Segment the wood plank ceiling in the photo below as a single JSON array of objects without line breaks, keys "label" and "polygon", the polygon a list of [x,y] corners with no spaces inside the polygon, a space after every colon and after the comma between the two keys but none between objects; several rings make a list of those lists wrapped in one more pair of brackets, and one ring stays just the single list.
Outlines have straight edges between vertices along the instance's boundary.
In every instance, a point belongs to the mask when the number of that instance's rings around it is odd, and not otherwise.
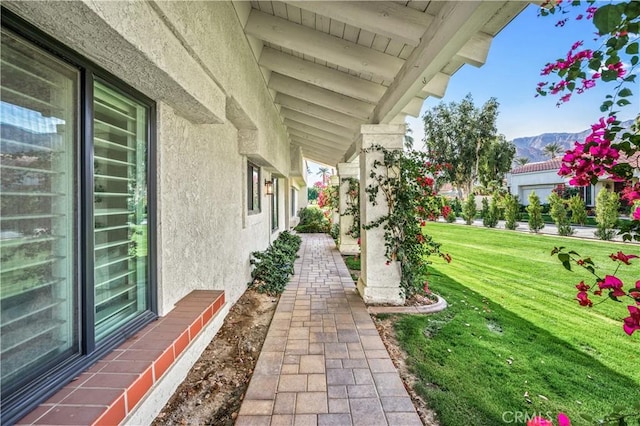
[{"label": "wood plank ceiling", "polygon": [[479,67],[485,62],[492,38],[525,8],[528,2],[510,1],[257,1],[236,1],[234,5],[275,102],[278,106],[292,144],[302,147],[303,155],[310,160],[333,166],[339,162],[350,161],[357,156],[356,146],[360,125],[370,123],[402,123],[407,115],[417,116],[426,96],[443,97],[450,76],[466,63]]}]

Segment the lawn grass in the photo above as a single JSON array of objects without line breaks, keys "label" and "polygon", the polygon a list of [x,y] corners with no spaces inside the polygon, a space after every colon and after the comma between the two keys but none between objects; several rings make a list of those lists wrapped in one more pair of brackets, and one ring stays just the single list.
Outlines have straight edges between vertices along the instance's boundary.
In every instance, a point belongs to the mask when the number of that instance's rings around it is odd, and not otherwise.
[{"label": "lawn grass", "polygon": [[[434,259],[433,272],[429,279],[433,290],[441,294],[451,305],[444,312],[429,316],[404,316],[396,324],[399,339],[409,354],[409,364],[420,378],[417,389],[437,412],[443,425],[494,425],[508,423],[523,424],[534,414],[554,416],[561,411],[570,415],[574,425],[587,424],[578,417],[580,412],[602,417],[618,404],[629,406],[640,399],[640,334],[630,337],[623,333],[620,321],[626,310],[610,301],[589,309],[580,307],[572,300],[576,292],[573,285],[583,277],[564,270],[550,252],[554,245],[564,245],[602,261],[607,268],[614,265],[606,256],[617,250],[631,251],[628,245],[534,235],[460,225],[429,223],[426,229],[455,258],[450,265]],[[632,279],[631,268],[625,268],[622,278]]]},{"label": "lawn grass", "polygon": [[361,262],[359,254],[358,256],[348,255],[350,256],[343,256],[343,258],[348,269],[359,271],[361,270]]}]

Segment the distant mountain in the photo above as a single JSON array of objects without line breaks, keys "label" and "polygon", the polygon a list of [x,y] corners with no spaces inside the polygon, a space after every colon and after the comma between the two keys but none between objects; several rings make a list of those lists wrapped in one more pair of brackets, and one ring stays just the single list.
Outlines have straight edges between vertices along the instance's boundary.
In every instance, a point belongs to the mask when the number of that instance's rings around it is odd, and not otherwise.
[{"label": "distant mountain", "polygon": [[[590,133],[590,129],[577,133],[546,133],[536,136],[516,138],[512,141],[516,148],[516,154],[515,158],[522,157],[528,158],[530,162],[535,162],[549,160],[548,156],[544,154],[543,148],[547,145],[553,143],[557,143],[565,150],[571,149],[575,141],[583,141]],[[629,120],[622,123],[623,127],[627,128],[631,127],[633,120]]]},{"label": "distant mountain", "polygon": [[42,147],[50,149],[54,146],[54,143],[60,143],[60,137],[55,133],[38,133],[25,128],[16,126],[3,122],[0,126],[0,136],[2,140],[2,152],[9,154],[27,154],[35,152],[43,153]]}]

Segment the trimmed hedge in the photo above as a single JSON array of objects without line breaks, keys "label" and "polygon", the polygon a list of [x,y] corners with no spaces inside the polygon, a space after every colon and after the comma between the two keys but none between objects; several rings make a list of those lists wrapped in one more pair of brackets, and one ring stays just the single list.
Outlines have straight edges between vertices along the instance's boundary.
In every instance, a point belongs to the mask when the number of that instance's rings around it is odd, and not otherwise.
[{"label": "trimmed hedge", "polygon": [[301,242],[301,238],[287,231],[283,231],[273,243],[264,251],[260,251],[252,252],[250,262],[254,267],[251,273],[252,281],[248,284],[249,288],[254,288],[261,293],[266,293],[273,296],[281,294],[284,290],[288,282],[290,276],[294,274],[294,270],[293,265],[297,255]]}]

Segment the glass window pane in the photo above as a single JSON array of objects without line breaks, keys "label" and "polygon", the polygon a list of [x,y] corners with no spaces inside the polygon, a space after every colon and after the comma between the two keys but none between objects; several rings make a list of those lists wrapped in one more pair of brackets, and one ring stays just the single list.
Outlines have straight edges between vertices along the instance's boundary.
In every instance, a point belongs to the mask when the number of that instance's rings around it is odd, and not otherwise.
[{"label": "glass window pane", "polygon": [[260,200],[259,181],[260,177],[259,176],[259,170],[256,166],[252,166],[252,187],[253,201],[252,210],[258,211],[260,208]]},{"label": "glass window pane", "polygon": [[147,308],[148,259],[147,250],[148,240],[147,217],[147,109],[141,104],[100,83],[94,84],[94,200],[95,322],[96,342]]},{"label": "glass window pane", "polygon": [[68,66],[3,29],[1,56],[0,132],[1,136],[0,163],[1,185],[0,190],[0,245],[1,379],[2,394],[12,391],[56,361],[78,351],[77,298],[75,272],[76,239],[75,196],[75,143],[77,135],[78,71]]}]

